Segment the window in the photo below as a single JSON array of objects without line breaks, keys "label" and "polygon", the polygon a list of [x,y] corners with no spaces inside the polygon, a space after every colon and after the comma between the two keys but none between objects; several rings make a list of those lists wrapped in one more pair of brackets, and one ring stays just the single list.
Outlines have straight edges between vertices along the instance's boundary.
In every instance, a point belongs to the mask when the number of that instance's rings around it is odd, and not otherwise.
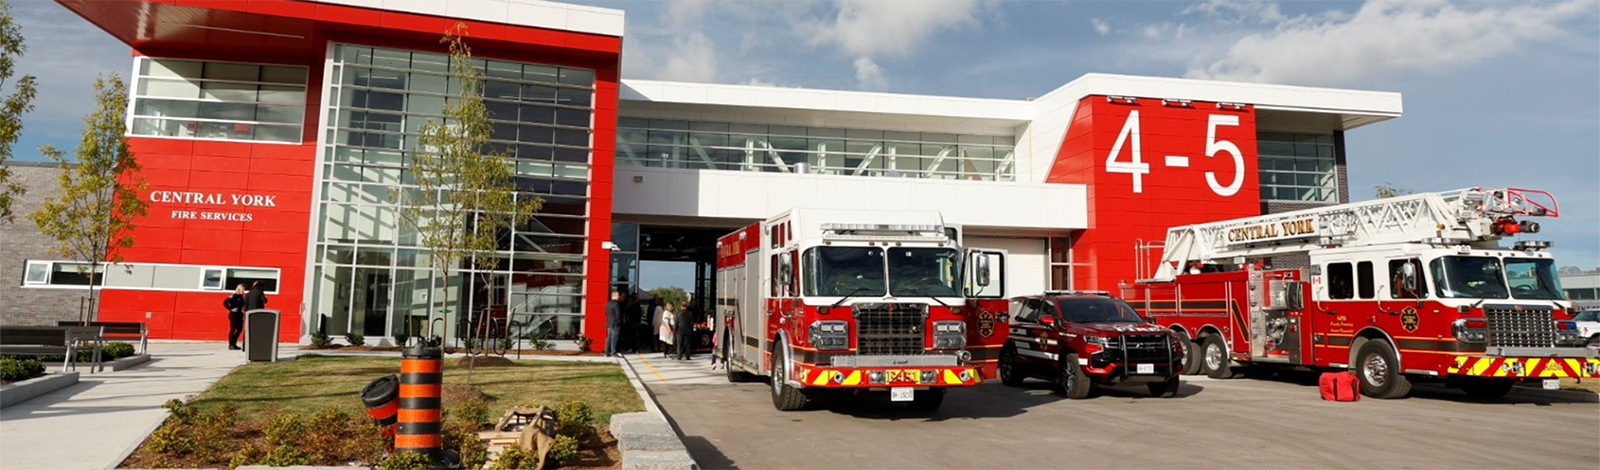
[{"label": "window", "polygon": [[1351,263],[1330,263],[1327,268],[1328,276],[1328,294],[1330,299],[1350,299],[1354,298],[1354,276]]},{"label": "window", "polygon": [[132,135],[202,139],[298,143],[302,142],[302,126],[305,113],[307,68],[296,66],[233,63],[139,57],[138,73],[134,78],[131,115]]},{"label": "window", "polygon": [[1036,321],[1040,321],[1047,317],[1053,318],[1054,321],[1060,321],[1061,319],[1057,313],[1057,309],[1054,302],[1049,300],[1040,300],[1037,306]]},{"label": "window", "polygon": [[1427,287],[1420,260],[1414,258],[1401,260],[1389,260],[1390,292],[1391,298],[1400,299],[1417,299],[1426,297]]},{"label": "window", "polygon": [[1018,303],[1014,303],[1016,311],[1012,320],[1023,322],[1036,322],[1037,320],[1039,306],[1042,301],[1038,299],[1028,299]]},{"label": "window", "polygon": [[263,291],[276,294],[279,280],[279,272],[274,269],[228,268],[224,287],[243,285],[249,290],[255,282],[261,282]]},{"label": "window", "polygon": [[1262,200],[1304,202],[1338,202],[1336,159],[1337,146],[1333,134],[1301,134],[1262,132],[1257,135],[1259,173],[1261,181],[1261,196]]},{"label": "window", "polygon": [[1369,261],[1357,262],[1357,272],[1359,295],[1361,299],[1371,299],[1375,297],[1375,288],[1373,276],[1373,263]]},{"label": "window", "polygon": [[[52,285],[76,285],[87,286],[92,284],[103,285],[104,277],[100,275],[104,272],[103,265],[72,262],[55,262],[48,282]],[[91,282],[91,273],[93,277]]]},{"label": "window", "polygon": [[205,269],[202,274],[201,289],[224,289],[223,274],[223,269]]},{"label": "window", "polygon": [[43,285],[48,283],[50,271],[50,263],[46,262],[32,261],[27,261],[26,266],[25,273],[23,281],[23,285]]},{"label": "window", "polygon": [[263,282],[263,289],[269,293],[276,293],[281,273],[277,268],[218,267],[174,264],[142,263],[121,263],[111,267],[108,263],[91,264],[71,261],[28,261],[23,280],[23,287],[81,287],[90,285],[90,272],[94,273],[94,284],[107,288],[162,291],[230,291],[239,283],[250,284],[257,281]]}]

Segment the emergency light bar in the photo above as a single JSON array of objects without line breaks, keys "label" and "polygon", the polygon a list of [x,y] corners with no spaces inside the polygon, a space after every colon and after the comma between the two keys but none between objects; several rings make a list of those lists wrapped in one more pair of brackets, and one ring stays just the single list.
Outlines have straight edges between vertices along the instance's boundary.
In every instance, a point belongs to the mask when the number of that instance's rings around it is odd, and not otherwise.
[{"label": "emergency light bar", "polygon": [[1551,247],[1552,243],[1548,241],[1524,240],[1526,241],[1517,241],[1514,246],[1514,250],[1518,251],[1539,250],[1547,249]]},{"label": "emergency light bar", "polygon": [[820,227],[825,231],[895,231],[918,232],[942,232],[942,227],[938,225],[928,224],[857,224],[835,223],[825,223]]}]

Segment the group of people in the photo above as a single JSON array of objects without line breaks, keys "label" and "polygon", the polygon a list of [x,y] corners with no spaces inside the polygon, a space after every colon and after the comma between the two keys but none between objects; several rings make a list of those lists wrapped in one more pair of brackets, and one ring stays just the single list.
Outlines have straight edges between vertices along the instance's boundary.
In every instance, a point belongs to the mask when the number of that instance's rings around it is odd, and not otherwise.
[{"label": "group of people", "polygon": [[[606,305],[607,333],[605,356],[618,358],[623,352],[636,353],[652,350],[663,353],[663,357],[674,357],[680,360],[690,360],[694,353],[696,325],[707,319],[692,301],[675,303],[656,297],[641,299],[638,294],[624,296],[621,291],[612,291],[610,300]],[[713,353],[713,368],[717,359]],[[647,317],[650,323],[643,323]]]},{"label": "group of people", "polygon": [[262,281],[255,281],[250,286],[248,291],[244,283],[238,284],[233,294],[224,300],[224,307],[226,308],[229,322],[228,340],[229,350],[243,350],[237,343],[243,329],[244,312],[264,308],[267,302]]}]

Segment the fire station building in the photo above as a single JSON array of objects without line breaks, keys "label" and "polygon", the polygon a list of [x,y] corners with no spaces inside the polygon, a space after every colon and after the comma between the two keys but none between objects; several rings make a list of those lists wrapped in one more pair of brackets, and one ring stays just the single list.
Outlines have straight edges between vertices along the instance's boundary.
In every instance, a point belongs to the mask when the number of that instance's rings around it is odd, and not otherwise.
[{"label": "fire station building", "polygon": [[[1148,274],[1159,252],[1137,249],[1163,241],[1168,226],[1347,202],[1345,139],[1348,131],[1401,115],[1398,93],[1098,74],[1080,76],[1031,100],[1010,100],[635,80],[622,78],[623,11],[529,0],[118,0],[56,0],[132,48],[128,137],[148,183],[149,214],[136,222],[135,247],[123,251],[126,266],[101,267],[102,321],[145,321],[157,338],[221,339],[227,330],[221,302],[236,284],[263,281],[272,307],[282,312],[281,340],[297,341],[320,329],[335,337],[354,330],[372,339],[420,329],[433,315],[456,328],[464,313],[475,312],[550,329],[559,338],[602,337],[607,291],[636,287],[640,260],[694,261],[702,267],[695,291],[710,296],[715,237],[793,207],[940,211],[968,246],[1005,249],[1009,295],[1054,288],[1110,289]],[[483,273],[463,265],[447,284],[431,275],[430,253],[398,210],[417,190],[406,169],[423,123],[440,118],[443,105],[455,92],[440,36],[459,23],[481,69],[495,147],[514,158],[519,196],[542,199],[542,210],[502,242],[499,265]],[[20,220],[8,229],[0,296],[0,316],[8,325],[76,318],[87,281],[75,263],[46,253],[31,222]],[[18,167],[32,187],[24,211],[50,192],[52,167]]]}]

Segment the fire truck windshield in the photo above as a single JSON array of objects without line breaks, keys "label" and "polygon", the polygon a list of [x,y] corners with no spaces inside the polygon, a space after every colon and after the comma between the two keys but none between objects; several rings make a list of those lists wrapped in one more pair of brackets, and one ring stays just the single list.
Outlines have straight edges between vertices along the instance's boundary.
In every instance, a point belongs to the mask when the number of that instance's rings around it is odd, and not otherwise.
[{"label": "fire truck windshield", "polygon": [[1436,294],[1442,298],[1469,298],[1504,299],[1510,296],[1501,272],[1502,268],[1499,258],[1479,256],[1445,256],[1431,261],[1430,266],[1436,287]]},{"label": "fire truck windshield", "polygon": [[873,247],[841,247],[825,246],[806,249],[803,265],[805,294],[815,296],[884,296],[886,289],[883,249]]},{"label": "fire truck windshield", "polygon": [[1565,296],[1555,271],[1554,260],[1549,259],[1511,258],[1503,259],[1506,275],[1513,298],[1539,300],[1564,300]]},{"label": "fire truck windshield", "polygon": [[961,257],[957,250],[945,248],[889,248],[888,253],[888,266],[891,295],[913,297],[921,296],[944,297],[957,296],[957,277],[961,271],[959,265]]}]

